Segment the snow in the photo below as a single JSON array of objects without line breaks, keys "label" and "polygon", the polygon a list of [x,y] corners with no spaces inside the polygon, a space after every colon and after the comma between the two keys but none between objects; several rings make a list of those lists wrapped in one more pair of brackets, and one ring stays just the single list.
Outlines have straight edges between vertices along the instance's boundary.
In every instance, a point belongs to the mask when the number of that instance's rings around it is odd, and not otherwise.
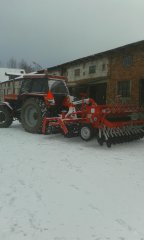
[{"label": "snow", "polygon": [[44,135],[32,134],[25,132],[19,123],[15,122],[9,129],[0,129],[0,239],[5,240],[110,240],[144,240],[144,140],[112,146],[109,150],[106,146],[100,147],[94,138],[91,142],[83,142],[79,137],[69,139],[65,138],[61,135]]},{"label": "snow", "polygon": [[0,68],[0,82],[4,82],[9,80],[9,77],[4,74],[6,73],[12,75],[20,75],[25,74],[25,70],[23,69],[8,68]]}]

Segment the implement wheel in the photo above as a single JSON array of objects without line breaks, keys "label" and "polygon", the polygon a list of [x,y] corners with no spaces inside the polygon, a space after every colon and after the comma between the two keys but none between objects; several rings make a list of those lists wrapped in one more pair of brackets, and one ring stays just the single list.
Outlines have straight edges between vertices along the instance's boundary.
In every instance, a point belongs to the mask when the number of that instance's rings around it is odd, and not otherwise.
[{"label": "implement wheel", "polygon": [[105,139],[101,138],[97,137],[97,140],[100,146],[103,146],[104,140]]},{"label": "implement wheel", "polygon": [[112,141],[108,140],[106,142],[107,147],[110,148],[111,148],[111,142]]},{"label": "implement wheel", "polygon": [[12,114],[11,110],[10,110],[5,106],[1,106],[0,109],[0,128],[7,128],[12,124],[13,120]]},{"label": "implement wheel", "polygon": [[25,130],[31,133],[41,133],[42,131],[42,122],[44,115],[44,111],[45,105],[43,101],[41,99],[29,98],[29,100],[28,98],[24,104],[23,104],[21,112],[21,122]]},{"label": "implement wheel", "polygon": [[94,131],[91,125],[89,124],[83,124],[80,129],[80,136],[84,141],[88,141],[93,138],[94,134]]}]

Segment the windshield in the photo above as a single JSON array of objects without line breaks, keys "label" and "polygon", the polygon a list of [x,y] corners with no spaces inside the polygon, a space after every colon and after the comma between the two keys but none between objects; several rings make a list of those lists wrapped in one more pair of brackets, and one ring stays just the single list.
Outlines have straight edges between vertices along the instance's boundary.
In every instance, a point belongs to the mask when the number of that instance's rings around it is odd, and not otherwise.
[{"label": "windshield", "polygon": [[48,80],[49,90],[54,94],[68,94],[68,90],[64,81],[60,80]]},{"label": "windshield", "polygon": [[37,78],[35,79],[25,79],[23,80],[20,93],[22,94],[23,93],[46,93],[48,90],[48,86],[47,79],[45,78]]}]

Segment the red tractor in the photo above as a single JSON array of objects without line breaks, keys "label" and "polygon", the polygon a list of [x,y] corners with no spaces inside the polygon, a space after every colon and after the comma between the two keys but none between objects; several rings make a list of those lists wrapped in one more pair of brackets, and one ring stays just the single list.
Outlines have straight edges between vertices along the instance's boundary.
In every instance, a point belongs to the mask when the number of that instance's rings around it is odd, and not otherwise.
[{"label": "red tractor", "polygon": [[61,76],[54,76],[46,74],[28,74],[23,76],[19,81],[21,84],[19,94],[10,94],[4,96],[4,102],[0,102],[0,128],[6,128],[10,126],[14,120],[19,120],[26,131],[33,133],[41,133],[43,119],[45,116],[50,117],[58,116],[58,115],[62,110],[64,108],[63,103],[65,97],[69,95],[69,92],[65,82],[67,80]]}]

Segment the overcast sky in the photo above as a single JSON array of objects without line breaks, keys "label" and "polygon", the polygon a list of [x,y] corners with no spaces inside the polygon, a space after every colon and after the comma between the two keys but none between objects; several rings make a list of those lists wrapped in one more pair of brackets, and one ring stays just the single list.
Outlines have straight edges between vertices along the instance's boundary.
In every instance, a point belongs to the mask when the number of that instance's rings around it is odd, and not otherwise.
[{"label": "overcast sky", "polygon": [[23,57],[30,65],[34,61],[43,66],[44,67],[48,67],[86,56],[117,47],[144,39],[144,0],[0,0],[0,61],[6,63],[12,56],[19,62]]}]

